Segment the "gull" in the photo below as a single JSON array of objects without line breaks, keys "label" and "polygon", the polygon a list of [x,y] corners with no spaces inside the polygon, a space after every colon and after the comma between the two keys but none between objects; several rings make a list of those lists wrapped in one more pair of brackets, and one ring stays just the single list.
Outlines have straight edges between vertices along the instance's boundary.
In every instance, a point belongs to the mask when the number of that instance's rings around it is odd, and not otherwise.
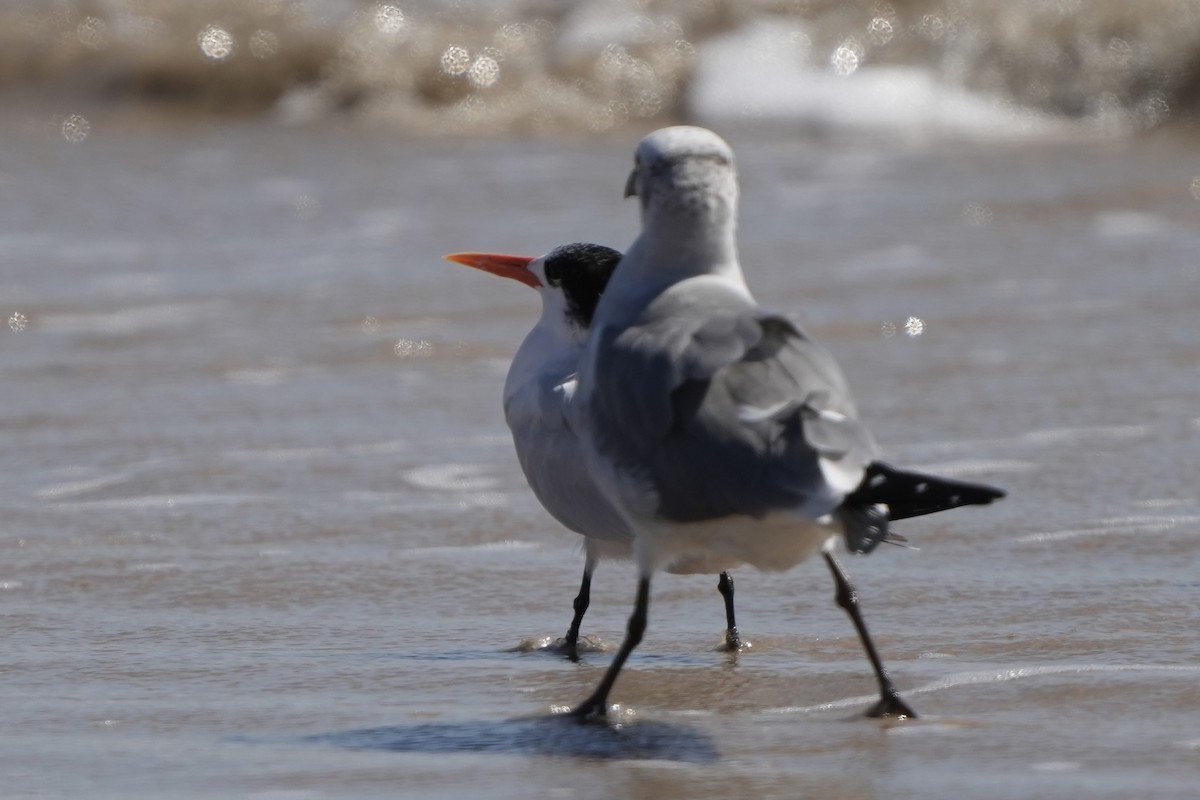
[{"label": "gull", "polygon": [[901,470],[878,460],[874,439],[860,420],[846,380],[835,359],[788,317],[763,310],[750,294],[738,258],[735,233],[739,193],[732,150],[717,134],[699,127],[679,126],[658,130],[640,141],[625,193],[640,200],[642,229],[613,275],[595,310],[570,413],[578,417],[592,477],[632,530],[639,577],[635,604],[623,643],[595,691],[570,713],[582,719],[603,718],[608,711],[608,696],[626,659],[643,638],[647,622],[651,576],[666,564],[687,561],[699,569],[726,569],[743,564],[770,571],[787,570],[819,551],[834,578],[837,603],[850,615],[879,683],[880,699],[867,712],[869,716],[916,717],[890,680],[861,615],[858,594],[833,553],[838,541],[855,553],[869,553],[879,542],[896,541],[888,522],[969,504],[986,504],[1004,495],[1000,489]]},{"label": "gull", "polygon": [[[558,247],[538,258],[485,252],[463,252],[443,256],[448,260],[520,282],[537,290],[543,303],[540,317],[523,341],[510,366],[503,391],[503,408],[521,467],[534,494],[549,513],[565,527],[584,536],[585,564],[579,592],[573,603],[574,615],[560,646],[564,655],[577,662],[580,625],[589,605],[592,575],[600,558],[629,559],[632,551],[633,531],[591,478],[581,440],[569,423],[564,409],[575,391],[577,366],[595,307],[622,253],[597,244],[575,243]],[[735,621],[732,576],[721,570],[717,587],[724,600],[727,624],[724,648],[735,652],[743,645]]]}]

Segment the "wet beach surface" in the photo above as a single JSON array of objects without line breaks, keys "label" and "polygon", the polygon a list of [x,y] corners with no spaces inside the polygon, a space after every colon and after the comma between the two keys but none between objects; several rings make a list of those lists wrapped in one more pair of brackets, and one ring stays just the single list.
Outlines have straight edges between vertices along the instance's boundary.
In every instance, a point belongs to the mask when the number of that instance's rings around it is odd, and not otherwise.
[{"label": "wet beach surface", "polygon": [[968,142],[804,137],[772,130],[726,132],[740,159],[743,186],[742,255],[751,286],[766,306],[796,312],[841,361],[888,460],[1005,486],[1011,496],[992,508],[958,510],[898,526],[918,551],[887,548],[847,563],[890,671],[922,718],[897,724],[860,718],[874,691],[868,666],[823,565],[814,561],[784,575],[735,572],[744,652],[718,653],[724,622],[715,576],[659,576],[653,586],[649,633],[615,688],[622,727],[576,726],[550,713],[589,693],[621,638],[635,587],[630,565],[601,565],[584,629],[603,644],[576,664],[518,645],[565,631],[582,564],[577,541],[542,512],[524,485],[498,405],[506,363],[538,311],[534,293],[439,260],[442,253],[475,248],[534,254],[574,239],[625,247],[636,232],[636,206],[619,198],[636,138],[424,140],[330,122],[291,128],[263,120],[165,126],[116,114],[94,117],[87,141],[72,143],[22,119],[5,126],[0,213],[0,463],[0,638],[0,781],[3,797],[750,797],[1187,798],[1200,780],[1198,449],[1200,442],[1200,258],[1195,143],[1169,134],[1122,142]]}]

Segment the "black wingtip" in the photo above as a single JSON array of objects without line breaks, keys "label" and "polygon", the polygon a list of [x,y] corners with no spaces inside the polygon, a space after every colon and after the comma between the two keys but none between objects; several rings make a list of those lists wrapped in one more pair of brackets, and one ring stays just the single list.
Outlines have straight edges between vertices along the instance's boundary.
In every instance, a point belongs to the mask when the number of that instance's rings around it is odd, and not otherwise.
[{"label": "black wingtip", "polygon": [[884,462],[875,461],[870,464],[859,487],[843,501],[845,506],[856,507],[879,504],[887,507],[890,521],[926,515],[967,505],[987,505],[1007,495],[1003,489],[985,484],[956,480],[918,472],[898,469]]}]

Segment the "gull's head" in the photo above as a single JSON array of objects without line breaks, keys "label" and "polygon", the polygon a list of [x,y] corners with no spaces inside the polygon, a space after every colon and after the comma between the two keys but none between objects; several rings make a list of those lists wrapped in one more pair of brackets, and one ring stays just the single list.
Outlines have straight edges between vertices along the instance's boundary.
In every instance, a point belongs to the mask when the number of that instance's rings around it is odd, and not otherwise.
[{"label": "gull's head", "polygon": [[648,225],[657,218],[670,217],[695,218],[706,223],[732,222],[735,217],[738,193],[733,151],[722,138],[707,129],[691,126],[675,126],[658,130],[645,137],[638,145],[635,155],[635,165],[626,185],[626,196],[636,196],[640,199],[644,223]]},{"label": "gull's head", "polygon": [[520,282],[537,290],[542,298],[541,324],[550,326],[572,340],[582,339],[586,335],[598,302],[622,256],[620,252],[601,245],[588,243],[574,243],[561,246],[540,257],[519,256],[495,253],[473,252],[456,253],[443,256],[448,260]]}]

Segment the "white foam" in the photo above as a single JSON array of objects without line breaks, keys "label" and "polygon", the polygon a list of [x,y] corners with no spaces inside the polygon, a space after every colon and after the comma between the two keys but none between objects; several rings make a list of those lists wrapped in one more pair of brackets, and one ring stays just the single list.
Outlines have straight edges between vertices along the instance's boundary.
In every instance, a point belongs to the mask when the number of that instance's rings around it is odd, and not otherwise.
[{"label": "white foam", "polygon": [[60,499],[87,493],[112,486],[127,482],[133,478],[132,473],[124,472],[87,479],[65,482],[44,487],[35,491],[35,496],[42,499]]},{"label": "white foam", "polygon": [[414,443],[409,440],[389,440],[348,446],[346,451],[353,455],[389,455],[409,451],[414,448]]},{"label": "white foam", "polygon": [[541,545],[535,542],[515,540],[504,541],[462,546],[437,546],[412,548],[404,551],[405,556],[410,557],[433,556],[460,556],[478,553],[507,553],[518,554],[541,549]]},{"label": "white foam", "polygon": [[1200,515],[1156,516],[1117,517],[1096,521],[1078,528],[1039,532],[1023,535],[1015,540],[1021,543],[1034,543],[1057,542],[1081,538],[1089,538],[1112,535],[1142,535],[1171,531],[1186,525],[1186,531],[1193,534],[1200,533],[1195,524],[1200,521]]},{"label": "white foam", "polygon": [[1105,211],[1096,215],[1093,222],[1093,230],[1099,237],[1113,239],[1155,236],[1167,232],[1170,226],[1167,220],[1162,216],[1149,212],[1133,210]]},{"label": "white foam", "polygon": [[1099,528],[1080,528],[1041,532],[1019,536],[1016,541],[1022,543],[1041,543],[1067,541],[1072,539],[1096,537],[1117,534],[1131,535],[1162,532],[1170,529],[1174,526],[1163,524],[1149,524],[1140,526],[1132,526],[1120,529],[1103,527]]},{"label": "white foam", "polygon": [[1124,439],[1142,437],[1148,432],[1148,427],[1144,425],[1121,425],[1119,426],[1087,426],[1054,428],[1031,431],[1021,435],[1020,440],[1051,444],[1065,441],[1075,441],[1087,439]]},{"label": "white foam", "polygon": [[901,131],[913,133],[950,132],[995,138],[1048,134],[1062,129],[1063,124],[1049,117],[939,82],[928,69],[908,66],[858,66],[843,76],[812,64],[823,60],[808,51],[808,36],[801,28],[760,19],[721,37],[707,41],[700,49],[689,101],[690,110],[699,120],[719,123],[733,120],[790,122],[822,128]]},{"label": "white foam", "polygon": [[508,495],[498,492],[482,492],[480,493],[474,493],[461,497],[458,502],[458,507],[462,509],[477,508],[500,508],[507,507],[509,503],[509,499]]},{"label": "white foam", "polygon": [[1163,524],[1172,525],[1193,524],[1200,521],[1200,515],[1137,515],[1131,516],[1103,518],[1097,524],[1111,527],[1119,527],[1133,525],[1152,525]]},{"label": "white foam", "polygon": [[[983,685],[1050,676],[1101,673],[1122,673],[1151,672],[1191,679],[1200,672],[1200,665],[1110,664],[1083,664],[1079,665],[1056,665],[1017,667],[992,670],[968,671],[953,674],[921,686],[911,688],[901,693],[905,696],[932,693],[965,686]],[[810,706],[797,706],[768,709],[762,713],[774,715],[796,713],[808,713],[858,707],[871,704],[879,699],[876,694],[842,698]]]},{"label": "white foam", "polygon": [[271,502],[275,499],[267,495],[243,494],[198,494],[151,495],[110,498],[95,500],[60,502],[53,507],[64,510],[77,509],[100,509],[169,510],[177,507],[210,506],[230,506],[257,503]]},{"label": "white foam", "polygon": [[408,470],[401,476],[408,482],[422,489],[482,492],[498,488],[500,482],[497,478],[486,474],[490,467],[484,464],[459,463],[426,465]]},{"label": "white foam", "polygon": [[1146,508],[1162,509],[1167,508],[1188,507],[1196,505],[1198,501],[1196,498],[1183,498],[1172,497],[1168,498],[1153,498],[1137,501],[1134,505]]},{"label": "white foam", "polygon": [[920,471],[952,477],[957,476],[971,476],[993,474],[1010,474],[1030,472],[1038,468],[1034,462],[1014,459],[961,459],[959,460],[920,465],[914,468]]}]

